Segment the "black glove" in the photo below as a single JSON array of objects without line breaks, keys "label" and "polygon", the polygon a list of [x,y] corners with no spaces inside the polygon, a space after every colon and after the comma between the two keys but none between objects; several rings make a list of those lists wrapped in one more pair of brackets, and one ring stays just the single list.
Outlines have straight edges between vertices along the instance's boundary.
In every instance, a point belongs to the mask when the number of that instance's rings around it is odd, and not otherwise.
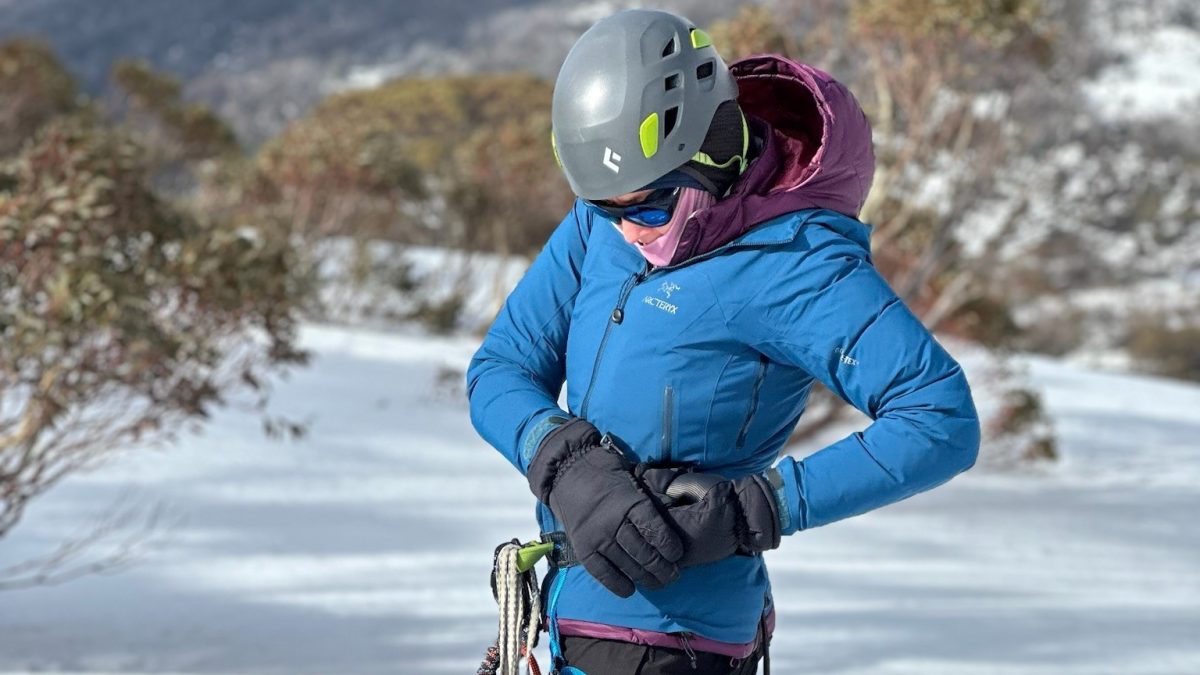
[{"label": "black glove", "polygon": [[778,547],[781,540],[779,505],[767,474],[754,474],[733,480],[715,479],[713,474],[692,473],[685,469],[671,468],[654,468],[639,464],[635,472],[662,503],[668,505],[668,514],[683,539],[685,552],[678,564],[683,567],[717,561],[735,554],[751,555]]},{"label": "black glove", "polygon": [[632,464],[586,420],[575,418],[564,423],[546,436],[530,464],[527,476],[532,493],[551,508],[561,522],[577,559],[593,577],[618,596],[631,597],[636,583],[648,588],[661,587],[676,579],[679,573],[676,561],[684,554],[682,542],[662,513],[658,504],[631,473]]}]

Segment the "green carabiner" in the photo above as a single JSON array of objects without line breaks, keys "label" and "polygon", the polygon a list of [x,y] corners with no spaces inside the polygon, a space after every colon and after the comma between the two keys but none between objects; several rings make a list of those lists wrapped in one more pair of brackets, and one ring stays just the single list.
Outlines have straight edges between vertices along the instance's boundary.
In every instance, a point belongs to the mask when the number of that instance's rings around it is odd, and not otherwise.
[{"label": "green carabiner", "polygon": [[517,568],[519,572],[523,573],[532,569],[537,562],[552,551],[553,547],[553,542],[546,542],[534,541],[524,545],[518,552],[517,557]]}]

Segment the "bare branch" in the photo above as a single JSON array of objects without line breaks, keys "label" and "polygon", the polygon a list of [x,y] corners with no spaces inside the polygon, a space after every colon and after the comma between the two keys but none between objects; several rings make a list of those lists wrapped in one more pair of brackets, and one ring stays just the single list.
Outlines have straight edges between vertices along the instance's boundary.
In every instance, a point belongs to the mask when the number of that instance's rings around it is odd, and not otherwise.
[{"label": "bare branch", "polygon": [[138,505],[127,493],[116,500],[99,519],[82,533],[68,540],[46,555],[30,559],[0,570],[0,591],[57,585],[91,574],[112,574],[126,569],[135,564],[147,554],[154,541],[165,529],[165,508],[160,504],[149,506]]}]

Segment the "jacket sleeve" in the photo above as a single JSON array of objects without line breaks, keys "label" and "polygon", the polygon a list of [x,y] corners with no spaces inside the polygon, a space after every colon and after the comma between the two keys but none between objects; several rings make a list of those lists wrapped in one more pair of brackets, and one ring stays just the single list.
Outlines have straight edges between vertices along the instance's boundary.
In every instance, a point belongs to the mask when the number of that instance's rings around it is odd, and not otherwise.
[{"label": "jacket sleeve", "polygon": [[577,201],[509,296],[472,360],[466,375],[471,420],[478,433],[524,474],[540,442],[567,414],[558,407],[557,400],[565,378],[565,352],[571,312],[580,286],[580,277],[591,219]]},{"label": "jacket sleeve", "polygon": [[805,228],[798,262],[795,248],[779,252],[778,273],[759,288],[760,295],[728,320],[747,342],[774,361],[802,368],[874,421],[867,427],[799,461],[787,456],[776,465],[783,485],[777,483],[782,531],[788,534],[870,511],[941,484],[975,464],[980,438],[979,421],[964,372],[881,278],[862,246],[828,228],[815,224]]}]

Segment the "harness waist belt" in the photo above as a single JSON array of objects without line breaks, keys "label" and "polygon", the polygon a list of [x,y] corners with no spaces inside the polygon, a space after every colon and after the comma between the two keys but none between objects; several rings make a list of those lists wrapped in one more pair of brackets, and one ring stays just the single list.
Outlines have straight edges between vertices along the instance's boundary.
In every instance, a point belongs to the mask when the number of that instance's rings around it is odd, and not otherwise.
[{"label": "harness waist belt", "polygon": [[564,532],[560,531],[555,531],[541,534],[541,542],[549,542],[553,543],[553,548],[548,556],[551,565],[561,569],[569,567],[579,564],[572,547]]}]

